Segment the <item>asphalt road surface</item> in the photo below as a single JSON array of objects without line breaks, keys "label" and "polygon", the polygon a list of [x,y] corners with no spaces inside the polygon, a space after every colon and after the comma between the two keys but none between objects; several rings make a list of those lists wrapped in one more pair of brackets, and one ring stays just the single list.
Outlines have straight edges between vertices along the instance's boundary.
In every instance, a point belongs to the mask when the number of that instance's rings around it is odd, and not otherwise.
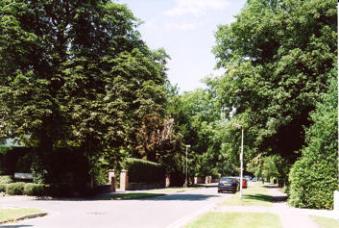
[{"label": "asphalt road surface", "polygon": [[134,200],[41,200],[24,197],[8,197],[0,198],[0,208],[13,207],[39,208],[47,212],[47,216],[39,218],[24,220],[14,224],[7,224],[0,227],[4,227],[12,228],[16,227],[21,228],[28,227],[51,228],[59,228],[63,227],[82,228],[112,227],[116,228],[145,227],[149,228],[154,227],[158,228],[165,227],[180,227],[187,221],[200,213],[211,208],[219,202],[222,202],[223,198],[231,196],[228,194],[218,194],[215,186],[206,188],[196,189],[180,193],[175,193],[164,196],[146,199]]}]

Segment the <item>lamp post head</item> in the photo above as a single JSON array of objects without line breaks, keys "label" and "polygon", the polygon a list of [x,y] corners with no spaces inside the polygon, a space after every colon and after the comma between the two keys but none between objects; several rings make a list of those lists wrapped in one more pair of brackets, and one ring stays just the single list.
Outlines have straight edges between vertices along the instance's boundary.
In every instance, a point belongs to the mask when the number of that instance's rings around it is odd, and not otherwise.
[{"label": "lamp post head", "polygon": [[186,145],[187,148],[190,148],[192,146],[190,145]]}]

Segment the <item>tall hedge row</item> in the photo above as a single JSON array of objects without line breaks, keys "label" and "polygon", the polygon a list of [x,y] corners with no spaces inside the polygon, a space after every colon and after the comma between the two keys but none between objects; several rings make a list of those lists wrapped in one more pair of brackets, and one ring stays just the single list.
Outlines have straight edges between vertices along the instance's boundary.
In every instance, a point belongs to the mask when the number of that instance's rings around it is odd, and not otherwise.
[{"label": "tall hedge row", "polygon": [[2,147],[0,150],[0,175],[13,175],[14,172],[30,172],[30,168],[32,164],[33,159],[34,149],[33,148],[19,147]]},{"label": "tall hedge row", "polygon": [[124,168],[129,171],[128,172],[129,182],[146,183],[155,183],[159,182],[164,181],[166,173],[165,169],[161,164],[140,159],[139,159],[130,158],[126,160],[124,164]]},{"label": "tall hedge row", "polygon": [[45,157],[43,158],[44,176],[36,176],[34,170],[34,162],[37,162],[36,157],[37,152],[35,148],[13,147],[2,151],[0,154],[0,175],[12,175],[16,172],[32,172],[34,176],[34,181],[38,183],[50,184],[50,194],[64,196],[75,194],[77,195],[88,191],[87,187],[89,187],[90,180],[89,171],[89,166],[87,158],[84,155],[82,151],[76,148],[58,148],[51,152]]},{"label": "tall hedge row", "polygon": [[301,159],[295,163],[291,170],[289,178],[291,184],[290,187],[289,203],[296,207],[319,208],[333,208],[333,191],[337,189],[338,185],[337,136],[337,82],[335,76],[328,93],[323,95],[322,102],[317,105],[316,111],[312,114],[313,125],[307,132],[307,146],[303,148]]}]

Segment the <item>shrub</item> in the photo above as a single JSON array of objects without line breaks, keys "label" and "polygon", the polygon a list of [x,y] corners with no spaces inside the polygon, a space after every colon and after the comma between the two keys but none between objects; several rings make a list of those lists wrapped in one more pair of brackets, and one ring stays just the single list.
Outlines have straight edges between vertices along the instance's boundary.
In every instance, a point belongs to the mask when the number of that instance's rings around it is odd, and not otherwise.
[{"label": "shrub", "polygon": [[45,195],[46,191],[45,190],[45,185],[41,184],[30,183],[26,183],[24,187],[24,193],[25,195],[36,196],[40,196]]},{"label": "shrub", "polygon": [[314,123],[307,132],[307,146],[302,149],[302,156],[292,167],[289,178],[290,182],[289,203],[296,207],[319,208],[327,208],[329,209],[333,207],[333,191],[335,191],[337,187],[338,166],[337,161],[337,104],[337,94],[336,77],[334,79],[328,94],[325,94],[322,99],[322,103],[318,103],[316,110],[312,115],[312,119]]},{"label": "shrub", "polygon": [[124,168],[128,170],[128,172],[129,182],[146,183],[152,183],[161,182],[165,180],[165,173],[166,175],[165,169],[161,164],[140,159],[128,158],[124,164]]},{"label": "shrub", "polygon": [[5,192],[6,190],[6,188],[7,184],[0,184],[0,192]]},{"label": "shrub", "polygon": [[10,177],[12,176],[0,176],[0,184],[8,184],[13,182],[12,178]]},{"label": "shrub", "polygon": [[17,182],[13,183],[7,184],[6,189],[6,194],[11,195],[22,195],[24,192],[24,187],[25,183],[23,182]]}]

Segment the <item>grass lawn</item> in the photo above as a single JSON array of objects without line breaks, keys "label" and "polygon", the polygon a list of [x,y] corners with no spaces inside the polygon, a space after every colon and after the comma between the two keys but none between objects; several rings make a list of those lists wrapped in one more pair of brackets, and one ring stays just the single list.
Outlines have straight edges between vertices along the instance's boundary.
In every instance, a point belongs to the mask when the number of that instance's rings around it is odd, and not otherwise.
[{"label": "grass lawn", "polygon": [[31,208],[10,208],[6,209],[0,209],[0,223],[2,223],[8,221],[14,221],[23,217],[27,216],[31,216],[38,215],[44,213],[44,212],[39,209]]},{"label": "grass lawn", "polygon": [[264,187],[261,183],[258,182],[252,183],[251,184],[248,188],[244,189],[243,190],[243,197],[241,200],[238,192],[231,197],[225,200],[222,205],[239,206],[272,206],[273,198],[268,192],[268,189]]},{"label": "grass lawn", "polygon": [[137,192],[135,193],[125,193],[117,194],[103,195],[95,199],[102,200],[127,200],[142,199],[151,198],[160,196],[164,196],[166,194],[150,193]]},{"label": "grass lawn", "polygon": [[321,228],[338,228],[339,226],[339,220],[323,217],[317,216],[312,216],[312,220]]},{"label": "grass lawn", "polygon": [[248,212],[244,213],[236,212],[232,213],[218,212],[210,212],[203,215],[199,218],[186,226],[186,228],[234,228],[232,227],[241,228],[281,228],[281,224],[278,215],[273,214],[269,213],[256,213]]}]

